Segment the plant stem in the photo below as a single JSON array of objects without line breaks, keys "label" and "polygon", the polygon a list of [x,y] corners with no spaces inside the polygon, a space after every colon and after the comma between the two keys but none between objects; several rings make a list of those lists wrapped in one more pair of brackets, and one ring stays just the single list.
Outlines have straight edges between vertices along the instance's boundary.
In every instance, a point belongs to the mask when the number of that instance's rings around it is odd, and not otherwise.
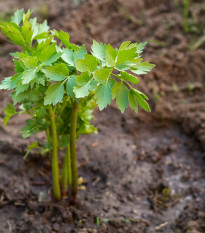
[{"label": "plant stem", "polygon": [[205,35],[203,36],[194,44],[190,47],[190,51],[192,51],[198,49],[204,42],[205,44]]},{"label": "plant stem", "polygon": [[74,102],[71,116],[71,120],[70,137],[70,149],[71,157],[70,155],[71,161],[71,171],[72,175],[71,192],[71,203],[75,205],[76,203],[78,188],[78,175],[77,166],[76,149],[76,126],[77,122],[78,106],[79,104],[76,102]]},{"label": "plant stem", "polygon": [[189,31],[188,25],[189,11],[189,0],[184,0],[184,31],[187,32]]},{"label": "plant stem", "polygon": [[67,173],[68,178],[67,183],[68,181],[68,187],[70,191],[71,189],[72,181],[72,177],[71,162],[71,157],[70,148],[70,144],[69,144],[66,151],[67,157],[67,162],[68,166]]},{"label": "plant stem", "polygon": [[52,144],[52,141],[49,129],[49,125],[46,130],[46,135],[49,143]]},{"label": "plant stem", "polygon": [[70,153],[70,144],[69,144],[66,149],[63,165],[61,177],[62,179],[62,189],[63,195],[66,195],[66,191],[67,183],[70,191],[71,188],[72,176],[71,172],[71,168]]},{"label": "plant stem", "polygon": [[53,189],[53,195],[55,200],[58,201],[61,199],[60,185],[59,180],[59,173],[58,156],[58,143],[56,127],[54,112],[52,106],[49,107],[49,113],[51,122],[51,126],[52,144],[52,156],[51,161],[52,171]]},{"label": "plant stem", "polygon": [[67,148],[66,151],[64,158],[62,171],[61,175],[62,185],[62,195],[65,196],[66,196],[66,191],[68,176],[67,170],[68,168],[67,153]]}]

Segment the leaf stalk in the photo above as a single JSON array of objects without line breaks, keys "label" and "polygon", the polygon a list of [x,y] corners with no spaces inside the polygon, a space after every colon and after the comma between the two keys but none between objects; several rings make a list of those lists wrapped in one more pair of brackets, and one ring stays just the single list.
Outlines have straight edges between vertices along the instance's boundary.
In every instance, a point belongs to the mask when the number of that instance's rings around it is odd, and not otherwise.
[{"label": "leaf stalk", "polygon": [[77,166],[76,147],[76,128],[77,122],[78,108],[79,104],[75,101],[73,104],[73,106],[71,118],[70,138],[70,147],[71,171],[72,175],[71,192],[71,203],[75,205],[76,204],[78,188],[78,173]]},{"label": "leaf stalk", "polygon": [[52,136],[51,135],[52,141],[52,152],[51,163],[52,171],[53,189],[53,195],[55,200],[58,201],[61,199],[61,195],[59,177],[59,172],[58,155],[58,143],[56,126],[55,119],[55,114],[52,106],[49,107],[49,112],[51,123],[50,132]]}]

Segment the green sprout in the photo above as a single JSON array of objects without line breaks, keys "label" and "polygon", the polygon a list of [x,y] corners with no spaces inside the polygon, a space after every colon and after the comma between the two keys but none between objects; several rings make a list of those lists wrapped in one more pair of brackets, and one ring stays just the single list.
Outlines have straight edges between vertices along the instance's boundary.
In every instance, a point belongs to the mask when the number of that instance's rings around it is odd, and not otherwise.
[{"label": "green sprout", "polygon": [[[28,146],[26,156],[34,149],[39,153],[44,154],[48,152],[51,154],[51,160],[53,187],[53,197],[57,201],[68,194],[71,203],[75,204],[78,190],[78,176],[76,152],[76,141],[81,134],[86,134],[97,133],[97,129],[90,123],[93,118],[93,110],[97,105],[101,111],[111,103],[111,101],[116,99],[116,103],[122,114],[129,105],[134,111],[138,113],[138,106],[142,107],[145,111],[150,111],[149,104],[145,101],[149,98],[144,94],[136,89],[134,85],[138,84],[139,80],[135,75],[147,74],[155,65],[143,61],[140,55],[146,43],[139,43],[123,42],[118,49],[113,47],[109,44],[98,43],[94,39],[91,49],[91,54],[88,54],[85,45],[77,46],[69,41],[69,34],[63,31],[50,30],[46,20],[41,24],[38,23],[36,18],[30,18],[31,13],[30,9],[26,14],[23,10],[17,10],[12,18],[10,22],[4,21],[0,22],[0,29],[10,42],[23,48],[21,52],[12,53],[15,73],[12,77],[7,77],[0,83],[0,89],[12,91],[11,97],[14,104],[9,103],[4,110],[5,115],[4,124],[6,126],[10,118],[16,114],[27,114],[31,117],[26,121],[26,125],[22,128],[21,133],[24,139],[40,132],[45,132],[47,139],[43,145],[35,142]],[[58,155],[60,150],[65,151],[63,166],[60,169]],[[60,44],[56,42],[57,37]],[[126,72],[130,70],[133,74]]]},{"label": "green sprout", "polygon": [[188,21],[189,17],[189,0],[184,0],[184,31],[187,32],[189,31]]},{"label": "green sprout", "polygon": [[195,34],[199,34],[202,28],[201,22],[200,24],[198,20],[198,18],[197,20],[196,15],[190,16],[190,12],[191,6],[190,8],[191,2],[190,0],[184,0],[183,5],[184,5],[183,18],[183,28],[184,32],[189,33],[191,32]]}]

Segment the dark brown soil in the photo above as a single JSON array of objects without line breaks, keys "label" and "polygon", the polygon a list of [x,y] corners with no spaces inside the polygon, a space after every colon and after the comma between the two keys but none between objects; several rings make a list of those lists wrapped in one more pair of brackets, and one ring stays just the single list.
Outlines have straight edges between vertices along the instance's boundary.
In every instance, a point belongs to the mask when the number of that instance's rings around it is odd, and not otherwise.
[{"label": "dark brown soil", "polygon": [[[6,92],[0,90],[0,233],[45,233],[58,232],[101,233],[105,232],[150,233],[158,232],[171,233],[205,232],[205,151],[205,75],[204,71],[205,57],[205,44],[194,51],[190,51],[190,43],[199,39],[203,34],[205,18],[205,1],[193,1],[190,10],[190,15],[193,19],[191,23],[197,28],[198,33],[185,33],[182,26],[183,18],[183,6],[180,0],[178,9],[174,7],[173,1],[141,0],[119,1],[111,0],[97,0],[87,1],[76,7],[72,1],[19,1],[9,0],[0,2],[0,17],[7,17],[17,8],[34,7],[34,14],[42,18],[47,18],[51,27],[68,31],[72,41],[78,44],[85,43],[89,50],[93,38],[117,47],[124,40],[149,42],[144,54],[144,59],[157,64],[151,73],[141,78],[140,88],[149,95],[152,113],[146,113],[142,111],[137,115],[129,109],[122,116],[113,103],[109,108],[101,112],[96,109],[94,123],[100,131],[97,135],[81,136],[78,142],[78,158],[79,174],[85,182],[80,187],[78,207],[70,207],[66,199],[58,203],[52,202],[51,197],[50,161],[48,157],[42,157],[32,154],[27,160],[23,160],[25,149],[33,139],[22,139],[18,131],[25,123],[26,116],[14,118],[10,121],[7,128],[3,128],[3,108],[10,99]],[[15,47],[6,42],[4,37],[0,34],[0,79],[13,73],[13,66],[9,52],[15,51]],[[37,135],[37,140],[43,140],[44,135]]]}]

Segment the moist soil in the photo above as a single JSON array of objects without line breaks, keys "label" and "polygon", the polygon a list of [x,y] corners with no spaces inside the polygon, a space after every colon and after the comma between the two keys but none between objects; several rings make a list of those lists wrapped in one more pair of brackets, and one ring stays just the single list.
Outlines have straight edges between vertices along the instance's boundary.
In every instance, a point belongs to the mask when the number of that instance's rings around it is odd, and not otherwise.
[{"label": "moist soil", "polygon": [[[203,35],[205,18],[205,1],[192,1],[189,13],[190,19],[189,23],[191,32],[183,32],[183,6],[182,1],[177,1],[153,0],[142,1],[138,0],[122,1],[106,0],[86,1],[77,6],[71,1],[19,1],[9,0],[0,2],[1,17],[7,17],[17,8],[34,8],[34,14],[41,19],[47,18],[51,28],[61,29],[70,32],[71,41],[77,44],[85,43],[89,50],[93,39],[118,47],[122,41],[149,41],[142,58],[157,65],[152,72],[141,77],[141,83],[139,88],[149,95],[152,114],[140,111],[137,115],[129,109],[122,115],[113,103],[106,109],[100,112],[97,108],[94,114],[96,118],[92,123],[98,127],[98,134],[81,136],[78,142],[78,159],[79,175],[82,179],[82,183],[79,187],[78,203],[76,207],[70,206],[66,197],[59,203],[53,202],[51,196],[52,190],[49,155],[42,157],[33,153],[24,161],[23,157],[27,146],[34,140],[43,141],[45,135],[38,135],[28,139],[22,139],[19,133],[20,128],[25,125],[26,116],[13,117],[6,128],[3,127],[3,108],[10,99],[7,92],[0,91],[0,233],[49,233],[54,232],[67,233],[71,232],[88,233],[120,232],[125,233],[150,233],[154,232],[175,233],[191,232],[196,233],[205,232],[205,129],[205,76],[204,72],[205,54],[205,44],[194,50],[189,49]],[[9,53],[15,51],[16,47],[7,43],[4,37],[0,33],[0,80],[13,74],[13,66]]]}]

